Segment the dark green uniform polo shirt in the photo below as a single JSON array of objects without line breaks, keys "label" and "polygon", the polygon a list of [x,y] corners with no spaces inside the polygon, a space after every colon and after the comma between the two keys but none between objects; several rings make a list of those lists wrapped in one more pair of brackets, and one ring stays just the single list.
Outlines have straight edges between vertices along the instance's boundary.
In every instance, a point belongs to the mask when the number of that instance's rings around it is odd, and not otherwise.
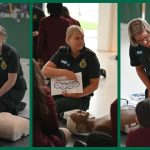
[{"label": "dark green uniform polo shirt", "polygon": [[4,83],[8,80],[8,73],[18,73],[17,79],[15,85],[14,84],[13,89],[25,89],[27,88],[26,85],[25,81],[23,77],[23,73],[22,68],[20,63],[19,58],[16,52],[13,47],[3,44],[2,47],[2,54],[0,56],[0,87],[2,87]]},{"label": "dark green uniform polo shirt", "polygon": [[130,62],[131,66],[137,66],[142,65],[146,72],[149,77],[150,77],[150,48],[145,47],[140,45],[138,47],[134,47],[130,45],[130,49],[129,53],[130,57]]},{"label": "dark green uniform polo shirt", "polygon": [[95,53],[89,49],[85,47],[82,49],[80,54],[77,58],[73,58],[71,54],[71,49],[67,46],[60,48],[50,60],[52,62],[59,68],[63,69],[67,69],[73,71],[74,73],[81,72],[82,74],[83,88],[87,87],[89,84],[90,79],[97,78],[101,77],[100,76],[100,64],[98,59]]}]

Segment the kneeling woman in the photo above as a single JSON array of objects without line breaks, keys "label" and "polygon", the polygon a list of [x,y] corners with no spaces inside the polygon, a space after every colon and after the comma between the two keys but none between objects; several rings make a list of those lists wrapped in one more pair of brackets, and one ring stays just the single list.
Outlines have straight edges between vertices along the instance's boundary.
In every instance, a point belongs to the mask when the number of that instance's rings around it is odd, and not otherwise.
[{"label": "kneeling woman", "polygon": [[83,31],[80,27],[76,25],[72,25],[67,29],[66,36],[66,42],[67,46],[61,47],[50,60],[44,66],[42,71],[45,76],[50,78],[55,77],[62,76],[66,76],[68,80],[76,80],[76,78],[75,73],[80,72],[82,73],[83,91],[83,93],[68,93],[64,92],[61,96],[54,97],[55,100],[58,113],[60,113],[69,110],[76,109],[87,110],[89,107],[89,103],[90,99],[93,94],[93,92],[97,89],[99,84],[100,70],[100,65],[98,59],[96,55],[93,51],[89,49],[84,46],[84,35]]},{"label": "kneeling woman", "polygon": [[6,37],[6,33],[4,28],[1,25],[0,27],[0,112],[9,112],[15,115],[17,115],[19,110],[21,109],[20,106],[21,101],[23,98],[27,89],[25,80],[23,76],[23,73],[22,68],[20,63],[19,58],[16,52],[13,47],[10,46],[5,44],[4,42]]}]

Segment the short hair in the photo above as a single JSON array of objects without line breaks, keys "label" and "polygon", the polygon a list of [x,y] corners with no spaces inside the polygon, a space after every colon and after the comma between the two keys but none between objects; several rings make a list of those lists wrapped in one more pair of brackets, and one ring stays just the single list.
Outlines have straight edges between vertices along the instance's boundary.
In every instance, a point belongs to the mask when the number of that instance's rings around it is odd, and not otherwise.
[{"label": "short hair", "polygon": [[61,16],[62,12],[63,5],[61,4],[63,3],[47,3],[47,7],[48,13],[50,13],[51,16],[57,17]]},{"label": "short hair", "polygon": [[138,103],[135,110],[136,112],[137,118],[141,126],[146,127],[150,127],[150,99],[144,99],[144,100]]},{"label": "short hair", "polygon": [[82,28],[77,25],[71,25],[71,26],[67,28],[66,35],[66,42],[68,45],[68,41],[74,32],[77,31],[83,34],[84,36],[84,32]]},{"label": "short hair", "polygon": [[67,17],[69,17],[70,16],[69,11],[67,7],[63,6],[62,12],[62,16]]},{"label": "short hair", "polygon": [[6,31],[4,27],[0,25],[0,36],[1,34],[4,38],[3,42],[4,41],[6,40]]},{"label": "short hair", "polygon": [[132,20],[128,23],[128,32],[131,45],[135,47],[139,46],[139,45],[136,41],[134,37],[135,36],[142,33],[142,32],[146,30],[149,34],[150,32],[150,25],[147,23],[148,22],[140,18],[137,18]]}]

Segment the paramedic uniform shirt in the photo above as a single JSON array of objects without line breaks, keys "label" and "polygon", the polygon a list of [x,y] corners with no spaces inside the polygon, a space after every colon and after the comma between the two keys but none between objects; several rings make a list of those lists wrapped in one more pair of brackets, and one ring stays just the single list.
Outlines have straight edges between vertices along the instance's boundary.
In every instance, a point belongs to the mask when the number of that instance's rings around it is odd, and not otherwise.
[{"label": "paramedic uniform shirt", "polygon": [[58,68],[71,70],[72,71],[75,73],[80,72],[82,73],[82,76],[83,88],[87,87],[89,84],[89,80],[95,78],[99,78],[100,76],[100,64],[97,57],[95,53],[89,49],[85,47],[82,49],[80,54],[77,58],[73,58],[71,54],[71,49],[67,46],[60,48],[53,56],[50,61],[54,63]]},{"label": "paramedic uniform shirt", "polygon": [[14,84],[13,89],[18,89],[22,90],[26,89],[26,85],[25,81],[23,77],[23,73],[19,59],[18,55],[17,54],[14,49],[14,48],[11,47],[7,45],[2,45],[2,54],[0,56],[0,87],[2,87],[4,83],[8,80],[8,73],[18,73],[17,79],[15,85]]},{"label": "paramedic uniform shirt", "polygon": [[142,65],[146,72],[149,77],[150,77],[150,48],[147,48],[143,46],[139,45],[138,47],[134,47],[130,45],[130,49],[129,53],[130,57],[130,62],[131,66],[137,66]]}]

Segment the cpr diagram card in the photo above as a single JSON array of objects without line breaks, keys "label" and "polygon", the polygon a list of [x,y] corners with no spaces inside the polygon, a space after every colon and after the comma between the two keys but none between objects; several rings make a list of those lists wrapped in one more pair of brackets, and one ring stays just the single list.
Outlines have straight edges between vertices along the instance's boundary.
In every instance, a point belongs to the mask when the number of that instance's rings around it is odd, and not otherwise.
[{"label": "cpr diagram card", "polygon": [[80,71],[79,73],[75,73],[77,80],[69,80],[64,76],[59,77],[51,78],[51,94],[54,95],[60,95],[63,93],[61,92],[74,93],[83,93],[83,88],[82,79],[82,75]]}]

